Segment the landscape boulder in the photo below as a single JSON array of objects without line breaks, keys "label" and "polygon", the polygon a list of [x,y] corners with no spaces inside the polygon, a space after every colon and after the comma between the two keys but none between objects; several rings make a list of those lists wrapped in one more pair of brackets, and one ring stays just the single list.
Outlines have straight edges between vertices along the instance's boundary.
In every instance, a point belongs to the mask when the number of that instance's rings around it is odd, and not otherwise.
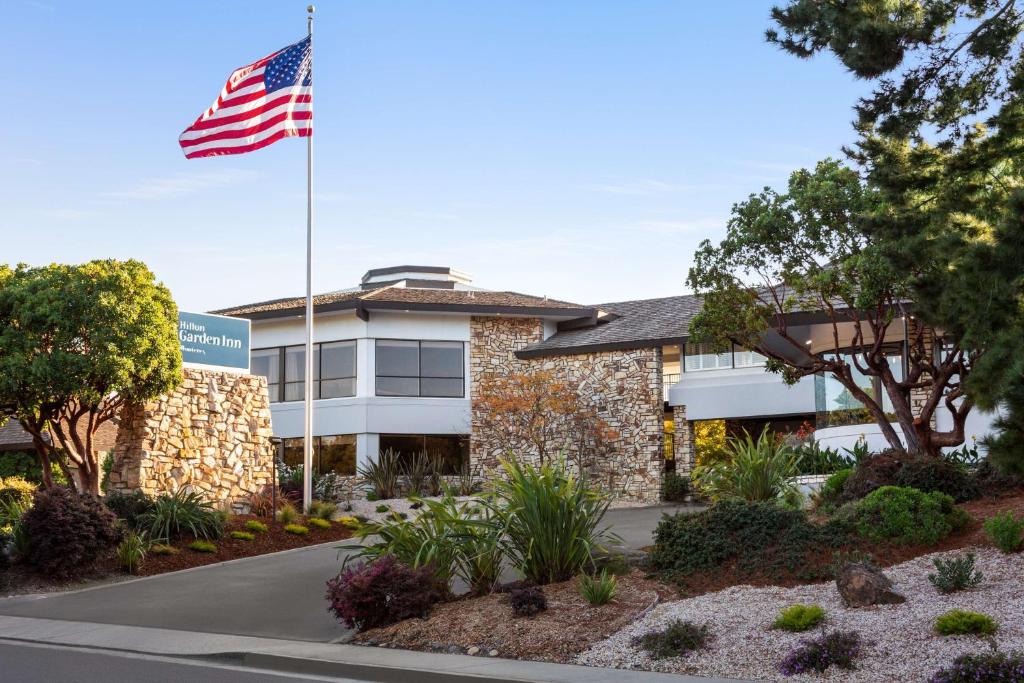
[{"label": "landscape boulder", "polygon": [[837,573],[836,578],[837,588],[843,600],[848,607],[861,607],[880,604],[897,604],[905,602],[906,598],[892,590],[892,583],[878,568],[863,562],[854,562],[845,564]]}]

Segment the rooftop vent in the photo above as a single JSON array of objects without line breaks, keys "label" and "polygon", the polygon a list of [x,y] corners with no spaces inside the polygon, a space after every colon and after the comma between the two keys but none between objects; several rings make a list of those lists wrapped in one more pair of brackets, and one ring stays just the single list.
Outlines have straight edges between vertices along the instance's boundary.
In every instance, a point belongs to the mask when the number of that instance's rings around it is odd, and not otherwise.
[{"label": "rooftop vent", "polygon": [[364,274],[361,281],[361,286],[363,290],[373,289],[389,285],[416,288],[451,289],[469,289],[472,281],[469,275],[456,270],[450,267],[426,266],[403,265],[383,268],[371,269]]}]

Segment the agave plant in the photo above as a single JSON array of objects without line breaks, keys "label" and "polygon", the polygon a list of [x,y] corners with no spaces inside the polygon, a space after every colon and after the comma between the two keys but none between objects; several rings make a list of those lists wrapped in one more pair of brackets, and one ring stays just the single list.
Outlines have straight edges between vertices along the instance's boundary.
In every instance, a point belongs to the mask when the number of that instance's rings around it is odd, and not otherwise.
[{"label": "agave plant", "polygon": [[755,441],[748,432],[741,438],[733,438],[728,441],[726,448],[728,459],[695,468],[692,477],[698,488],[713,500],[738,499],[749,501],[792,500],[798,492],[793,480],[798,474],[798,455],[793,449],[777,440],[766,426]]}]

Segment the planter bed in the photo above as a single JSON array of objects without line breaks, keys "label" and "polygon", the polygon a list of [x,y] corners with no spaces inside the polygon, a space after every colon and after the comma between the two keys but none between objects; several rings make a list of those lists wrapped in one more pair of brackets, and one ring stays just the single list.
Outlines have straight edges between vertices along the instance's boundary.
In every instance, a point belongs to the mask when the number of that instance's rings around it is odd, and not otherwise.
[{"label": "planter bed", "polygon": [[[975,636],[939,636],[932,630],[934,618],[955,608],[985,612],[1001,624],[994,638],[1001,650],[1024,649],[1024,590],[1020,579],[1024,573],[1024,554],[1005,555],[989,547],[972,548],[985,579],[977,588],[946,595],[939,593],[926,578],[933,571],[932,557],[959,553],[938,553],[924,556],[887,568],[886,573],[907,603],[854,609],[844,607],[833,581],[791,588],[739,586],[658,606],[649,614],[580,655],[575,661],[581,664],[746,679],[800,681],[926,681],[936,670],[949,666],[957,655],[982,653],[990,649],[985,640]],[[826,610],[826,628],[859,631],[863,644],[853,672],[832,667],[823,674],[785,677],[778,672],[779,661],[803,638],[816,635],[815,629],[803,634],[769,629],[781,609],[795,603],[817,603]],[[707,647],[684,658],[653,659],[631,643],[634,637],[662,627],[676,618],[710,626],[711,639]]]},{"label": "planter bed", "polygon": [[[217,549],[212,553],[204,553],[191,550],[187,547],[194,539],[186,536],[171,544],[181,551],[173,555],[156,555],[149,552],[137,575],[147,576],[237,559],[350,538],[352,534],[349,529],[335,522],[329,529],[321,529],[308,524],[309,533],[303,536],[287,533],[282,523],[250,515],[232,516],[226,527],[224,536],[215,542]],[[254,533],[253,541],[235,539],[230,536],[231,531],[245,531],[245,523],[251,520],[257,520],[269,526],[267,533]],[[296,522],[305,525],[303,521]]]},{"label": "planter bed", "polygon": [[575,580],[543,586],[548,608],[532,617],[516,617],[500,593],[474,598],[467,597],[435,606],[427,619],[410,619],[388,627],[373,629],[356,635],[354,643],[368,645],[386,645],[392,647],[419,650],[481,654],[509,658],[567,662],[591,644],[608,636],[634,620],[663,598],[675,597],[672,589],[635,572],[619,577],[617,598],[610,604],[595,607],[588,604],[580,594]]}]

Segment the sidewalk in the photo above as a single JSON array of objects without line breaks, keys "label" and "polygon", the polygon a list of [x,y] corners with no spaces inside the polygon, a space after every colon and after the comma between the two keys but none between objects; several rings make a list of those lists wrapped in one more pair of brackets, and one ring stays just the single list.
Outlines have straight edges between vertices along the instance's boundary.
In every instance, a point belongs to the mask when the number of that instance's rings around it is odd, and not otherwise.
[{"label": "sidewalk", "polygon": [[345,645],[291,641],[286,640],[48,619],[0,616],[0,641],[49,644],[120,652],[193,658],[214,658],[236,662],[244,666],[290,673],[351,678],[384,683],[403,683],[412,680],[422,683],[466,682],[471,683],[520,683],[528,681],[543,683],[726,683],[725,679],[716,679],[556,664]]}]

